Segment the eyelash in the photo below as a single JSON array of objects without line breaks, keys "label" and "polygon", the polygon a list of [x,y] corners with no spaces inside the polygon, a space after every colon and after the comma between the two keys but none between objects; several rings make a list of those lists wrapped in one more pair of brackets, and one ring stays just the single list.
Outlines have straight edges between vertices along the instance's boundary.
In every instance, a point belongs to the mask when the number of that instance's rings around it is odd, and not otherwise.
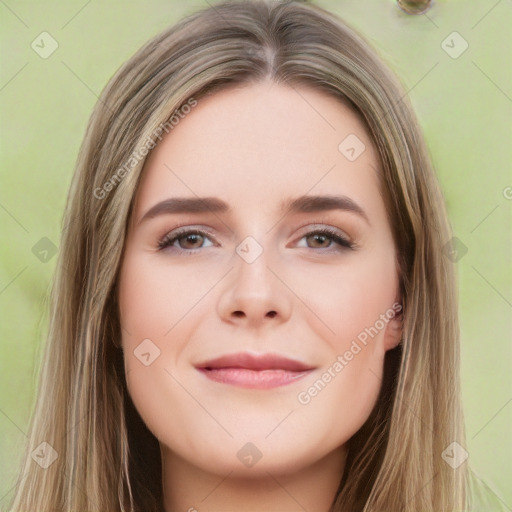
[{"label": "eyelash", "polygon": [[[338,250],[354,249],[355,245],[332,228],[324,227],[309,232],[303,235],[299,240],[315,235],[326,235],[335,243],[339,246]],[[206,231],[198,229],[190,229],[186,228],[186,229],[165,235],[158,243],[158,250],[163,250],[173,245],[178,239],[185,238],[190,235],[198,235],[210,238],[212,235]],[[175,247],[174,249],[183,254],[192,255],[202,248],[186,249]],[[331,252],[334,250],[329,247],[327,248],[320,248],[320,250],[324,249],[325,252]]]}]

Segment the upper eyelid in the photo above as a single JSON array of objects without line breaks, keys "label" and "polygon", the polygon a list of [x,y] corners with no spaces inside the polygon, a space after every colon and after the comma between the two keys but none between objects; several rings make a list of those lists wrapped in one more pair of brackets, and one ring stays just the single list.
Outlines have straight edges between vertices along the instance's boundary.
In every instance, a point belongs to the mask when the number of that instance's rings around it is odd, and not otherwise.
[{"label": "upper eyelid", "polygon": [[217,244],[215,237],[211,231],[202,227],[196,227],[187,225],[187,226],[178,227],[166,233],[158,239],[158,246],[164,243],[168,240],[173,240],[173,244],[177,239],[184,237],[189,234],[193,234],[197,233],[203,236],[207,235],[207,239],[208,238],[215,244]]},{"label": "upper eyelid", "polygon": [[318,230],[327,229],[335,231],[342,237],[351,240],[352,238],[346,231],[336,226],[334,226],[329,223],[320,223],[316,222],[314,223],[305,225],[297,230],[307,229],[302,236],[309,233],[309,232],[313,232]]},{"label": "upper eyelid", "polygon": [[[182,233],[185,234],[192,231],[199,231],[209,235],[215,237],[212,229],[199,225],[191,225],[187,224],[182,226],[178,226],[172,230],[165,233],[162,237],[163,238],[171,235],[176,236]],[[317,222],[300,226],[296,231],[306,229],[305,235],[313,231],[325,229],[325,228],[338,231],[340,235],[347,238],[351,238],[348,233],[344,230],[336,226],[334,226],[328,223]]]}]

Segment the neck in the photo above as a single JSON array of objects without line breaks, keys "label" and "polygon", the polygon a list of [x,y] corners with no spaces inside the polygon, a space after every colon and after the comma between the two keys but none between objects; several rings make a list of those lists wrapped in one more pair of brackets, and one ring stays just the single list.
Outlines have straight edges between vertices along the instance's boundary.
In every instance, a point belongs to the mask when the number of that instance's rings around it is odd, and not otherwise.
[{"label": "neck", "polygon": [[346,448],[342,447],[328,454],[324,458],[298,470],[293,473],[260,470],[256,477],[241,476],[234,470],[224,475],[209,472],[191,464],[162,446],[162,471],[165,512],[200,512],[204,510],[211,512],[262,512],[303,512],[308,509],[317,512],[328,512],[333,501],[341,479],[346,458]]}]

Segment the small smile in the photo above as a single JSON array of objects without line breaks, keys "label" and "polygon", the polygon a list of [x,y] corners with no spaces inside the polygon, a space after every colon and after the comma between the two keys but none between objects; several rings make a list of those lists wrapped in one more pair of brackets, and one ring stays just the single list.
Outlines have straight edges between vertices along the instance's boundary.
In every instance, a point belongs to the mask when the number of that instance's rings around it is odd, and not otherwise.
[{"label": "small smile", "polygon": [[275,354],[267,354],[257,355],[246,353],[236,353],[238,354],[225,355],[196,365],[197,369],[207,377],[216,382],[248,388],[263,389],[268,389],[286,385],[296,381],[310,373],[315,368],[302,362]]}]

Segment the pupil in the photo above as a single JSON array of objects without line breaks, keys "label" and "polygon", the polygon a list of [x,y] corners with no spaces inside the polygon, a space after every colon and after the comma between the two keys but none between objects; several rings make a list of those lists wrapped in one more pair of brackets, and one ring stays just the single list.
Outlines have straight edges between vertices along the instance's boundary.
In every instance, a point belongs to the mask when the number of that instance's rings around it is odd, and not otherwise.
[{"label": "pupil", "polygon": [[319,244],[321,245],[326,239],[325,235],[319,234],[315,235],[314,236],[314,237]]},{"label": "pupil", "polygon": [[195,234],[189,234],[186,238],[187,242],[190,242],[193,246],[195,241],[196,243],[197,241],[200,236],[201,235]]}]

